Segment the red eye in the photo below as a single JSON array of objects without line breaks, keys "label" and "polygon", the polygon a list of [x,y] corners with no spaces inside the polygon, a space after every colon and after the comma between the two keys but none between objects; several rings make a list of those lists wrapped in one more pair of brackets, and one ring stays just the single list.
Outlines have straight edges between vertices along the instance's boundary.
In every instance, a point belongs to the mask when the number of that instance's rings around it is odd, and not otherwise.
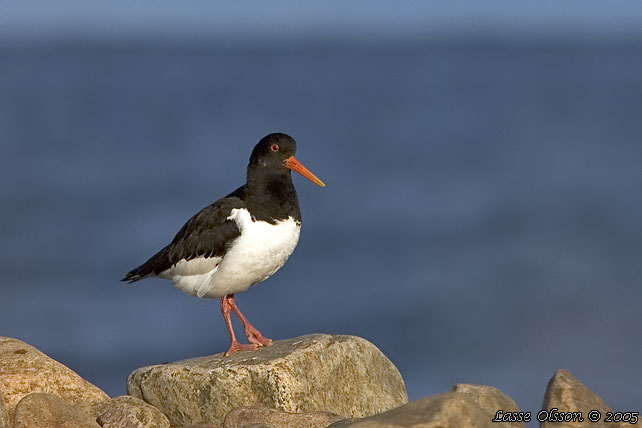
[{"label": "red eye", "polygon": [[272,145],[271,146],[271,150],[275,152],[279,150],[279,146],[278,144],[274,144]]}]

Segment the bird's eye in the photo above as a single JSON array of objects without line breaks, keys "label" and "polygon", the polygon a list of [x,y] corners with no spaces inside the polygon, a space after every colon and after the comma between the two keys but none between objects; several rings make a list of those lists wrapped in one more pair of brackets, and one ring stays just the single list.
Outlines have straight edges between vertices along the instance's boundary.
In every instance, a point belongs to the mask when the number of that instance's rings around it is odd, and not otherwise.
[{"label": "bird's eye", "polygon": [[277,152],[279,149],[279,145],[277,144],[273,144],[272,146],[271,144],[271,149],[273,152]]}]

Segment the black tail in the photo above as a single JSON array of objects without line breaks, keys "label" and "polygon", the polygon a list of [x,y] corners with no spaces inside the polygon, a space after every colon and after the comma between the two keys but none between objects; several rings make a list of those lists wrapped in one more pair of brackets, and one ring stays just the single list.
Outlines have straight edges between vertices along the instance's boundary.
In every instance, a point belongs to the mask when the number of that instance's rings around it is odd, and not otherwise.
[{"label": "black tail", "polygon": [[145,263],[127,273],[125,277],[121,281],[132,283],[150,276],[156,275],[167,269],[171,266],[168,255],[167,246],[153,256]]},{"label": "black tail", "polygon": [[121,281],[132,283],[145,278],[149,276],[154,273],[151,267],[149,262],[148,262],[130,271],[126,275]]}]

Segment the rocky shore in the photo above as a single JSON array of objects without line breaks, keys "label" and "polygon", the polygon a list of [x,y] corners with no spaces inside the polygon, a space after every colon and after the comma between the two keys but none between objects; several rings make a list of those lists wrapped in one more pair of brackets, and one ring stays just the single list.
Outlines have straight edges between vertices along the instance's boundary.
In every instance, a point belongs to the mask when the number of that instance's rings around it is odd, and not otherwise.
[{"label": "rocky shore", "polygon": [[[221,354],[136,369],[127,379],[128,395],[112,398],[67,367],[18,339],[0,337],[0,428],[91,428],[160,428],[179,427],[202,428],[317,428],[457,427],[525,427],[524,422],[541,420],[542,415],[521,412],[512,399],[492,386],[457,384],[450,391],[409,402],[402,377],[390,360],[367,340],[353,336],[314,334],[275,342],[273,346],[250,352],[240,352],[226,358]],[[540,428],[605,426],[603,419],[611,410],[608,405],[566,370],[558,370],[548,384],[542,408],[547,410],[546,420],[540,423]],[[591,423],[587,417],[590,410],[599,410],[602,421]],[[608,423],[610,427],[630,426],[630,422]],[[581,413],[581,420],[569,411]]]}]

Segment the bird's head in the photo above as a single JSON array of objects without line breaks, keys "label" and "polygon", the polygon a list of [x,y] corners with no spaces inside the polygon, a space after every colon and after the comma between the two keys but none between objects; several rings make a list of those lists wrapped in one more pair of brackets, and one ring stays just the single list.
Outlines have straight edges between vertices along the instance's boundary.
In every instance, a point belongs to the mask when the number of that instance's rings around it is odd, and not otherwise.
[{"label": "bird's head", "polygon": [[252,170],[264,172],[287,173],[292,169],[319,186],[325,187],[324,183],[304,166],[295,158],[296,147],[296,143],[294,139],[288,135],[281,133],[273,133],[262,138],[254,148],[249,161],[248,170]]}]

